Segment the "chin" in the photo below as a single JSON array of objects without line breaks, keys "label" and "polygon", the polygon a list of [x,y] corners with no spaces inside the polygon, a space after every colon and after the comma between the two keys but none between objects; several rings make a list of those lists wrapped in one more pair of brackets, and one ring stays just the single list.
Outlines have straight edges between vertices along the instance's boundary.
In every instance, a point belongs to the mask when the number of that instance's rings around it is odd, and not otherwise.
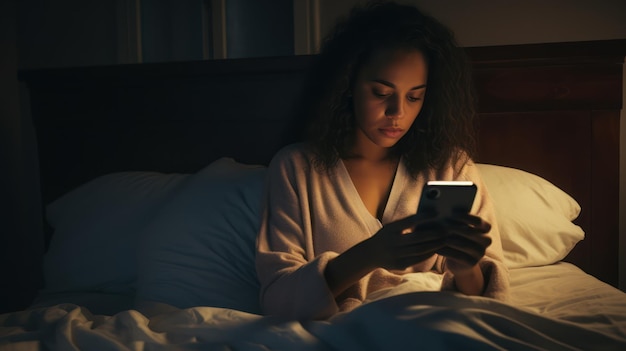
[{"label": "chin", "polygon": [[388,149],[392,148],[398,144],[399,140],[394,140],[392,141],[388,140],[385,140],[378,142],[375,144],[382,148],[388,148]]}]

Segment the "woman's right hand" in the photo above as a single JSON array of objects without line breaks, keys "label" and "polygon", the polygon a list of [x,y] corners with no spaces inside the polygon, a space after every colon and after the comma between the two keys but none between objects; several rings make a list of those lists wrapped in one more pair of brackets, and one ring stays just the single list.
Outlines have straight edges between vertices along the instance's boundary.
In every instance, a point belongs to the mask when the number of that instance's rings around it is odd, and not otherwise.
[{"label": "woman's right hand", "polygon": [[335,296],[339,294],[351,285],[376,268],[384,268],[388,270],[402,270],[431,256],[446,243],[440,223],[435,221],[433,216],[426,214],[418,214],[387,224],[371,237],[357,244],[338,256],[329,261],[324,272],[328,286]]},{"label": "woman's right hand", "polygon": [[438,250],[445,246],[446,237],[445,232],[440,222],[434,219],[435,216],[427,213],[420,213],[386,224],[376,233],[364,243],[366,246],[373,264],[377,267],[384,268],[388,270],[403,270],[428,258],[435,254]]}]

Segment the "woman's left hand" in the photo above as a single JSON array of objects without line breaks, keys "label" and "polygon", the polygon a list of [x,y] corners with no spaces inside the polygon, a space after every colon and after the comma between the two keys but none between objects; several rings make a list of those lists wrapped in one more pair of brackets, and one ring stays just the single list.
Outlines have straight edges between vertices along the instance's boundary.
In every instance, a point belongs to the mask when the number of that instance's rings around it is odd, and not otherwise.
[{"label": "woman's left hand", "polygon": [[446,266],[449,271],[456,275],[463,275],[473,270],[479,261],[485,254],[487,248],[491,243],[491,239],[487,234],[491,229],[491,224],[487,222],[480,217],[468,214],[459,214],[454,217],[447,220],[444,227],[444,231],[446,236],[445,246],[438,250],[438,254],[446,257]]}]

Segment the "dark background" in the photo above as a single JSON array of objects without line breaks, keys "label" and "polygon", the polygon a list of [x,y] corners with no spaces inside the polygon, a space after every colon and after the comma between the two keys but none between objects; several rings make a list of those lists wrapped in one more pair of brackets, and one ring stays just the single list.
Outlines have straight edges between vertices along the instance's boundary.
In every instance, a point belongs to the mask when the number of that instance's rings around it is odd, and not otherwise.
[{"label": "dark background", "polygon": [[[0,4],[0,312],[23,307],[32,297],[20,295],[21,287],[33,285],[34,277],[17,274],[15,267],[35,266],[39,264],[33,257],[33,246],[43,249],[36,142],[28,108],[28,92],[18,79],[19,70],[82,66],[129,64],[145,62],[200,60],[212,57],[212,34],[206,24],[216,1],[204,0],[143,0],[138,8],[134,0],[99,1],[69,0],[2,0]],[[484,0],[468,2],[463,0],[421,1],[406,1],[417,3],[454,29],[462,46],[475,46],[626,38],[626,2],[622,0],[561,0],[548,2],[535,0],[500,3]],[[291,55],[298,50],[294,45],[294,36],[302,38],[300,14],[294,15],[294,4],[303,1],[311,8],[320,10],[316,23],[306,25],[324,34],[336,19],[358,1],[314,0],[225,0],[228,57],[274,56]],[[622,122],[621,204],[626,197],[626,140],[626,123]],[[141,22],[138,37],[128,17],[134,11]],[[621,267],[626,266],[626,245],[621,240]],[[625,224],[621,222],[621,237],[625,238]],[[137,47],[141,47],[141,56],[137,55]],[[622,290],[626,283],[622,273]]]}]

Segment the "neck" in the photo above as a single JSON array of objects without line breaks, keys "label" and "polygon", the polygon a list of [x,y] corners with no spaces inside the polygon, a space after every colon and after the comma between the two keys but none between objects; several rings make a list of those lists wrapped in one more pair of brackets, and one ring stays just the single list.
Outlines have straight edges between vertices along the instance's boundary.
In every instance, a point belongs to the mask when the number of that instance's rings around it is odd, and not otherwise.
[{"label": "neck", "polygon": [[353,141],[352,146],[343,158],[349,160],[358,160],[381,163],[392,162],[396,162],[399,158],[392,152],[392,148],[382,147],[372,143],[369,139],[365,140],[361,138],[355,138]]}]

